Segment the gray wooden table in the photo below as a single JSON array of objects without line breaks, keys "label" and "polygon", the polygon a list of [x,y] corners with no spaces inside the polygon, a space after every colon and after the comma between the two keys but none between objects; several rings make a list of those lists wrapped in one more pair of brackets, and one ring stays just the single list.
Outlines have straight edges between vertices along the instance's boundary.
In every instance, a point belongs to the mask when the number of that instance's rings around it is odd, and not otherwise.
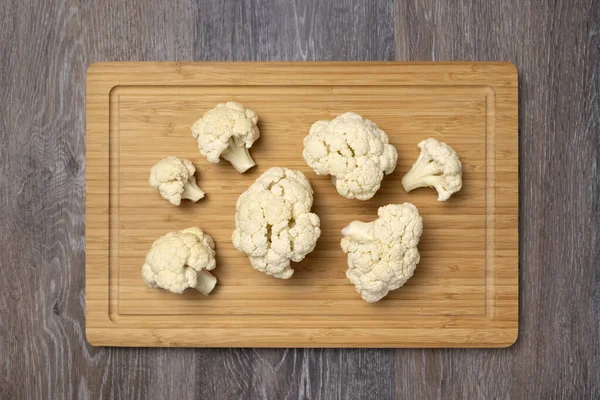
[{"label": "gray wooden table", "polygon": [[[117,398],[121,399],[250,398],[352,398],[465,399],[482,398],[579,399],[600,397],[600,270],[598,262],[599,192],[599,0],[441,1],[431,0],[391,1],[326,0],[182,1],[1,0],[0,11],[0,399]],[[91,62],[108,60],[498,60],[515,62],[520,72],[520,340],[511,348],[499,350],[255,350],[93,348],[84,340],[85,188],[85,72]]]}]

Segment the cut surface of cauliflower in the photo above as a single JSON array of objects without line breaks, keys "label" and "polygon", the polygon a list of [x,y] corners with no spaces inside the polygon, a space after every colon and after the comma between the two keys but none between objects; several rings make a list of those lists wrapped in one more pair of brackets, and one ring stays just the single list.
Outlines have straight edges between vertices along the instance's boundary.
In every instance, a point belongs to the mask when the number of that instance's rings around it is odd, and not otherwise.
[{"label": "cut surface of cauliflower", "polygon": [[367,200],[373,197],[380,187],[384,176],[393,172],[397,162],[397,151],[389,142],[387,134],[374,123],[353,112],[347,112],[330,121],[318,121],[313,124],[304,140],[304,146],[303,157],[311,168],[319,175],[331,175],[334,184],[339,194],[350,199]]},{"label": "cut surface of cauliflower", "polygon": [[257,114],[253,111],[236,102],[219,103],[215,108],[208,111],[192,125],[192,135],[197,141],[198,147],[201,153],[210,163],[218,163],[221,157],[230,162],[238,172],[242,173],[255,165],[254,161],[251,157],[248,150],[259,137],[258,120]]},{"label": "cut surface of cauliflower", "polygon": [[402,184],[407,193],[419,187],[434,187],[438,193],[438,201],[445,201],[462,188],[462,164],[457,154],[454,149],[445,143],[430,138],[420,142],[417,146],[421,149],[421,153],[409,172],[402,179]]},{"label": "cut surface of cauliflower", "polygon": [[366,302],[376,302],[384,297],[391,291],[399,288],[412,276],[420,259],[420,255],[417,248],[423,228],[422,220],[416,207],[410,203],[388,205],[379,208],[377,220],[367,223],[355,220],[342,230],[341,248],[348,256],[348,268],[346,276],[355,286],[356,290]]},{"label": "cut surface of cauliflower", "polygon": [[141,270],[142,276],[147,285],[152,288],[161,288],[181,295],[186,288],[193,288],[208,296],[216,284],[217,280],[209,271],[213,270],[216,266],[214,241],[211,236],[203,232],[200,228],[193,227],[179,231],[171,232],[161,237],[154,242],[146,256],[145,262]]},{"label": "cut surface of cauliflower", "polygon": [[196,170],[194,166],[190,161],[176,157],[168,157],[161,160],[152,167],[150,173],[149,183],[152,188],[159,190],[162,197],[178,207],[182,199],[188,199],[195,202],[204,197],[206,193],[198,187],[194,174]]},{"label": "cut surface of cauliflower", "polygon": [[257,270],[281,279],[289,279],[294,271],[290,266],[290,261],[301,262],[308,253],[312,252],[320,235],[320,219],[316,214],[310,212],[313,201],[313,191],[309,181],[301,172],[285,168],[274,167],[262,174],[238,199],[236,204],[235,227],[232,237],[232,241],[235,247],[248,255],[251,265]]}]

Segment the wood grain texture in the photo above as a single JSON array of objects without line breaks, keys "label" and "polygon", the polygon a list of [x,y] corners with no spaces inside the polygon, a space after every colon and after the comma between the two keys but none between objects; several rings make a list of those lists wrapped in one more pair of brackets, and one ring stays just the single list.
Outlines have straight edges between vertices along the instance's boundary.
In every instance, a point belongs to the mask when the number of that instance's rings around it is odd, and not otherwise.
[{"label": "wood grain texture", "polygon": [[[80,0],[6,0],[0,3],[0,86],[3,94],[0,110],[0,206],[2,252],[0,290],[0,398],[140,398],[452,398],[600,398],[600,276],[597,241],[600,224],[598,137],[598,1],[582,0],[420,1],[257,1],[253,2],[141,0],[96,2]],[[520,72],[520,337],[515,345],[505,350],[253,350],[93,348],[84,340],[84,197],[85,183],[84,134],[85,70],[94,61],[153,60],[235,60],[485,60],[515,62]]]},{"label": "wood grain texture", "polygon": [[[510,63],[183,63],[97,63],[88,69],[86,103],[86,244],[86,337],[94,345],[189,347],[505,347],[513,344],[518,334],[518,174],[517,73]],[[315,193],[312,211],[321,218],[321,235],[316,249],[301,263],[294,265],[295,273],[290,280],[277,280],[251,268],[246,255],[232,247],[233,215],[239,195],[263,172],[279,165],[302,171],[310,179]],[[401,290],[394,291],[376,305],[363,302],[346,278],[347,260],[340,248],[340,230],[352,220],[374,220],[379,206],[407,201],[417,204],[424,221],[424,233],[419,244],[421,261],[415,274]],[[395,173],[386,177],[376,196],[368,202],[341,199],[328,177],[317,177],[302,158],[302,142],[314,121],[331,119],[349,109],[375,121],[400,153]],[[208,298],[193,290],[181,296],[146,287],[139,272],[147,251],[158,236],[196,224],[216,240],[218,267],[214,272],[220,284]],[[261,138],[251,149],[258,166],[240,175],[227,163],[211,164],[200,156],[189,129],[198,117],[219,103],[234,100],[258,112]],[[447,202],[438,202],[435,190],[419,190],[407,195],[400,182],[420,152],[416,144],[430,135],[448,143],[460,154],[463,167],[463,189]],[[153,164],[171,154],[195,161],[197,180],[208,196],[198,203],[174,207],[148,186],[148,173]]]}]

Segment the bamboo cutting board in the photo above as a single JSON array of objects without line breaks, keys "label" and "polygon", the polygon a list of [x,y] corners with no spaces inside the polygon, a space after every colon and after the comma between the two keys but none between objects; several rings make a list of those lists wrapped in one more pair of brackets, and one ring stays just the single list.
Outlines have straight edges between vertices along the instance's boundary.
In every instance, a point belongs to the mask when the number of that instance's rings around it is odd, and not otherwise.
[{"label": "bamboo cutting board", "polygon": [[[385,63],[101,63],[90,66],[87,83],[87,189],[86,335],[91,344],[118,346],[266,347],[506,347],[515,342],[518,332],[518,178],[517,71],[511,63]],[[236,198],[263,172],[275,165],[301,170],[312,182],[315,193],[314,210],[321,218],[322,235],[314,252],[294,266],[295,274],[290,280],[278,280],[252,269],[245,254],[236,251],[231,243]],[[363,302],[346,276],[346,255],[340,250],[340,230],[352,220],[372,221],[379,206],[407,201],[416,204],[424,220],[424,232],[420,243],[421,261],[409,282],[374,305]],[[395,173],[386,176],[378,193],[371,201],[348,200],[338,195],[329,177],[318,177],[302,160],[302,143],[313,121],[330,119],[345,111],[354,111],[377,123],[387,134],[400,155]],[[190,289],[183,296],[147,287],[139,274],[145,255],[154,240],[168,232],[198,225],[216,240],[218,287],[208,298]],[[250,151],[258,166],[241,175],[228,163],[210,164],[200,155],[190,129],[193,122],[218,103],[230,100],[241,102],[258,113],[261,137]],[[434,189],[423,188],[406,194],[399,183],[419,154],[417,143],[430,136],[446,142],[457,151],[464,165],[463,190],[446,202],[437,202]],[[149,169],[158,160],[171,154],[190,159],[197,168],[197,181],[208,196],[195,204],[186,201],[176,208],[148,186]]]}]

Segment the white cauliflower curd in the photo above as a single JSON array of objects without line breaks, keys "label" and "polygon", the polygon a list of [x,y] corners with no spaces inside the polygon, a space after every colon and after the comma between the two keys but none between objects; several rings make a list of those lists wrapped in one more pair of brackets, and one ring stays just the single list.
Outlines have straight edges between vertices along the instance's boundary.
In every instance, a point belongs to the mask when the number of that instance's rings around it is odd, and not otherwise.
[{"label": "white cauliflower curd", "polygon": [[402,179],[402,185],[407,192],[420,187],[434,187],[438,193],[438,201],[447,201],[451,195],[459,191],[462,187],[462,164],[455,150],[445,143],[430,138],[420,142],[417,146],[421,149],[421,153],[409,172]]},{"label": "white cauliflower curd", "polygon": [[168,157],[161,160],[151,168],[149,182],[151,187],[158,190],[163,198],[167,200],[172,204],[178,206],[182,199],[188,199],[195,202],[204,197],[206,193],[200,189],[197,184],[194,175],[196,169],[190,161],[176,157]]},{"label": "white cauliflower curd", "polygon": [[367,223],[355,220],[342,230],[341,248],[348,256],[348,268],[346,276],[355,286],[356,290],[366,302],[377,302],[388,294],[392,290],[398,289],[412,276],[417,265],[420,260],[420,255],[417,248],[423,227],[422,220],[416,207],[410,203],[395,205],[389,205],[378,208],[378,220]]},{"label": "white cauliflower curd", "polygon": [[236,204],[235,227],[231,240],[238,250],[247,254],[251,264],[257,270],[281,279],[289,279],[294,271],[290,266],[290,261],[301,262],[308,253],[312,252],[320,235],[320,219],[316,214],[310,212],[313,201],[313,190],[307,178],[301,172],[285,168],[274,167],[262,174],[238,199]]},{"label": "white cauliflower curd", "polygon": [[381,185],[384,174],[389,174],[394,171],[397,160],[397,151],[389,142],[386,133],[374,123],[353,112],[347,112],[330,121],[318,121],[313,124],[304,140],[304,146],[303,157],[311,168],[319,175],[331,175],[333,181],[339,194],[350,199],[367,200],[373,197]]},{"label": "white cauliflower curd", "polygon": [[219,103],[215,108],[208,111],[192,125],[192,135],[197,141],[198,147],[201,153],[210,163],[218,163],[221,157],[230,162],[238,172],[243,173],[256,164],[251,157],[248,150],[259,137],[259,130],[257,126],[258,118],[257,114],[253,111],[236,102]]},{"label": "white cauliflower curd", "polygon": [[217,280],[209,271],[213,270],[216,266],[214,244],[213,238],[195,226],[181,231],[170,232],[156,240],[147,254],[141,271],[143,279],[149,287],[154,288],[158,287],[181,295],[186,288],[193,288],[206,295],[212,291],[216,284]]}]

